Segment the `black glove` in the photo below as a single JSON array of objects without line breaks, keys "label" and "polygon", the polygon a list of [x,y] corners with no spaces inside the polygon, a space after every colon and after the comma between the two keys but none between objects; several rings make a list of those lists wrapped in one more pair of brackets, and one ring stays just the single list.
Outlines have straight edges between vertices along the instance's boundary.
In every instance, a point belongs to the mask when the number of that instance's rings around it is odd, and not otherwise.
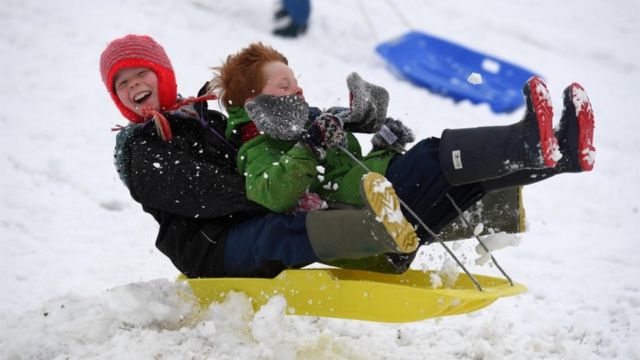
[{"label": "black glove", "polygon": [[328,113],[324,113],[311,122],[311,126],[302,133],[301,140],[304,143],[309,146],[316,156],[321,160],[325,158],[327,150],[333,147],[340,146],[346,146],[346,135],[343,129],[342,121],[334,115]]},{"label": "black glove", "polygon": [[384,124],[378,132],[373,137],[371,141],[374,151],[390,148],[400,153],[404,151],[406,144],[415,141],[415,137],[411,129],[405,126],[401,121],[390,118],[386,118]]},{"label": "black glove", "polygon": [[351,114],[349,118],[345,120],[345,129],[353,132],[370,133],[375,133],[381,128],[385,120],[386,116],[389,99],[389,95],[386,89],[364,81],[358,74],[354,72],[347,77],[347,84],[349,89]]},{"label": "black glove", "polygon": [[309,107],[307,103],[296,95],[282,96],[260,95],[245,104],[245,109],[259,131],[269,135],[273,138],[281,140],[298,140],[300,137],[309,118]]}]

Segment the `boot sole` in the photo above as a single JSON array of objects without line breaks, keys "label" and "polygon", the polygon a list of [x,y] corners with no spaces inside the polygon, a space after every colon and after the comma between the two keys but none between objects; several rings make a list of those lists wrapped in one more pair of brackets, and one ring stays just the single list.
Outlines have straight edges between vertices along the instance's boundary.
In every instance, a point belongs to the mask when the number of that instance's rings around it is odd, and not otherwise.
[{"label": "boot sole", "polygon": [[410,253],[416,250],[419,243],[419,239],[412,225],[404,216],[400,207],[400,201],[391,183],[383,175],[373,172],[369,172],[363,176],[361,184],[361,192],[369,208],[375,216],[375,220],[383,225],[386,231],[390,236],[396,250],[403,253]]},{"label": "boot sole", "polygon": [[591,171],[594,165],[596,149],[593,145],[593,138],[595,122],[591,104],[586,92],[579,84],[573,82],[565,91],[565,97],[569,97],[569,99],[573,105],[578,125],[578,148],[579,166],[584,171]]},{"label": "boot sole", "polygon": [[558,141],[555,135],[553,127],[553,111],[549,94],[546,85],[541,78],[535,76],[527,81],[527,85],[529,94],[524,93],[530,97],[532,104],[533,110],[536,115],[537,124],[539,133],[540,145],[540,149],[544,164],[547,168],[552,168],[556,166],[557,162],[561,157]]}]

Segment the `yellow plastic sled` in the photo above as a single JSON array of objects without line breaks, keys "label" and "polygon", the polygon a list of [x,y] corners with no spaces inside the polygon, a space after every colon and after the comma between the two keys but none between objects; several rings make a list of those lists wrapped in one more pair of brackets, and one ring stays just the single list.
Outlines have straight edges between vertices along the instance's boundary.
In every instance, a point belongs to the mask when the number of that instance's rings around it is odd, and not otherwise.
[{"label": "yellow plastic sled", "polygon": [[291,315],[303,315],[387,322],[408,322],[437,317],[461,314],[477,310],[489,305],[501,297],[514,295],[525,292],[526,288],[519,284],[510,285],[507,280],[483,275],[474,275],[484,290],[480,292],[466,275],[460,274],[453,288],[431,288],[429,272],[410,270],[401,275],[395,275],[356,270],[338,269],[303,269],[301,270],[285,270],[273,279],[249,278],[208,278],[188,279],[183,276],[179,279],[187,281],[202,307],[207,307],[213,302],[221,302],[229,291],[243,292],[252,299],[253,306],[256,311],[273,296],[282,295],[287,301],[287,313]]}]

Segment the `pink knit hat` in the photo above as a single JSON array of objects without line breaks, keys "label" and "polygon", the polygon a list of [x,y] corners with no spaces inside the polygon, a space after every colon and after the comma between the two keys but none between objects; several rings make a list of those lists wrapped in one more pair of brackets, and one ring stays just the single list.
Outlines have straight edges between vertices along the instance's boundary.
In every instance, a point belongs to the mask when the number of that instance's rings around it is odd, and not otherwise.
[{"label": "pink knit hat", "polygon": [[156,75],[158,79],[158,96],[161,109],[165,109],[175,104],[177,96],[177,86],[173,69],[170,61],[163,47],[156,42],[151,37],[144,35],[128,35],[111,42],[103,52],[100,59],[100,70],[103,81],[111,97],[123,115],[132,122],[138,123],[144,121],[143,117],[124,106],[117,96],[113,82],[115,76],[119,70],[132,67],[143,67],[151,69]]}]

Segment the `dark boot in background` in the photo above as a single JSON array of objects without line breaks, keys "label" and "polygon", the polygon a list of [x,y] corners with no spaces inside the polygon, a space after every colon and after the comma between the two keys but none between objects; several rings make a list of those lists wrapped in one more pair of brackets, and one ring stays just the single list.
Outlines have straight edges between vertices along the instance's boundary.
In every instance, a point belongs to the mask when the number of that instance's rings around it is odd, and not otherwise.
[{"label": "dark boot in background", "polygon": [[292,21],[288,25],[274,30],[272,34],[283,37],[294,38],[307,32],[307,25],[299,25]]}]

